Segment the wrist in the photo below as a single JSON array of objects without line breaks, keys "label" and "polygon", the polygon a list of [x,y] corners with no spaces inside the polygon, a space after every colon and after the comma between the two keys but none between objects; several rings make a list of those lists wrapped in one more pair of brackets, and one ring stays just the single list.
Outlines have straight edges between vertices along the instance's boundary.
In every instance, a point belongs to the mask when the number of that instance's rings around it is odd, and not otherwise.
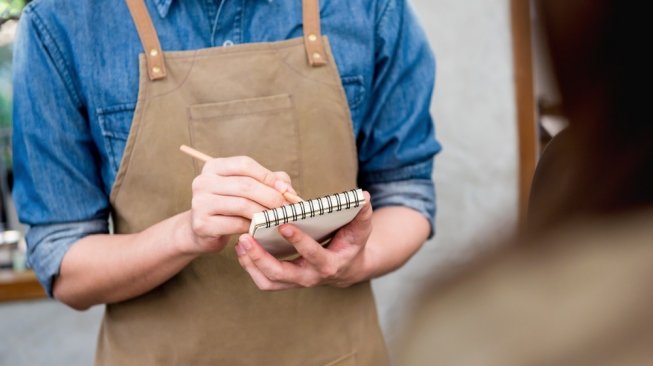
[{"label": "wrist", "polygon": [[378,257],[378,249],[372,242],[368,240],[368,242],[365,246],[360,256],[361,280],[370,280],[383,275],[384,272],[380,265],[382,263]]},{"label": "wrist", "polygon": [[172,218],[172,232],[173,244],[176,252],[181,255],[196,257],[202,254],[201,247],[197,245],[191,223],[191,211],[186,211],[177,215]]}]

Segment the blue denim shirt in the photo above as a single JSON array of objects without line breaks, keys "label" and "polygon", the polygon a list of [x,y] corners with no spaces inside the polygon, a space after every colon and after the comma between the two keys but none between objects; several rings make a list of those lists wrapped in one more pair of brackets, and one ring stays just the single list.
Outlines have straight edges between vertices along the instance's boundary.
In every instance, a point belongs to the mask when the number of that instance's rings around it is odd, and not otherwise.
[{"label": "blue denim shirt", "polygon": [[[21,221],[31,226],[27,236],[29,263],[50,295],[64,255],[73,243],[88,234],[107,233],[110,210],[109,195],[125,146],[138,93],[138,57],[142,47],[125,2],[101,0],[37,0],[27,5],[20,22],[14,55],[14,197]],[[429,109],[434,81],[435,63],[424,33],[404,0],[330,0],[321,2],[322,32],[329,37],[351,110],[360,163],[359,185],[371,192],[374,208],[401,204],[419,211],[433,224],[435,213],[435,195],[431,178],[433,156],[441,148],[436,141]],[[301,0],[146,0],[164,50],[187,50],[244,43],[278,41],[302,36]]]}]

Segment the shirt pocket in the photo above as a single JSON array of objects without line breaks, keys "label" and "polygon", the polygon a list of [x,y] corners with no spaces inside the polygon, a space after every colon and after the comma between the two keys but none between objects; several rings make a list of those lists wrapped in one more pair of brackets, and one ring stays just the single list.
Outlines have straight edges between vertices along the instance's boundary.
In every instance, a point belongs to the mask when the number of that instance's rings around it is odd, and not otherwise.
[{"label": "shirt pocket", "polygon": [[223,102],[191,105],[188,109],[190,140],[193,147],[211,156],[216,157],[249,156],[271,171],[284,171],[291,176],[293,188],[301,190],[300,173],[300,146],[298,126],[295,119],[292,97],[286,94],[277,95]]},{"label": "shirt pocket", "polygon": [[359,75],[349,75],[347,76],[342,76],[341,78],[343,86],[347,99],[350,110],[351,110],[352,116],[357,115],[361,105],[365,97],[365,91],[364,80],[363,76]]},{"label": "shirt pocket", "polygon": [[135,103],[128,103],[97,109],[98,120],[104,142],[104,146],[114,177],[118,171],[126,145],[129,134],[135,107]]}]

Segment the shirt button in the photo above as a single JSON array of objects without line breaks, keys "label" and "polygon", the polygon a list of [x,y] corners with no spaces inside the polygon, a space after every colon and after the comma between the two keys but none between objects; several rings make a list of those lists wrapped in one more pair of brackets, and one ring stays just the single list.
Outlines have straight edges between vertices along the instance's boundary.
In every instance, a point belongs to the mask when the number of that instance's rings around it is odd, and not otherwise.
[{"label": "shirt button", "polygon": [[234,45],[234,42],[230,40],[226,40],[223,44],[223,47],[229,47]]}]

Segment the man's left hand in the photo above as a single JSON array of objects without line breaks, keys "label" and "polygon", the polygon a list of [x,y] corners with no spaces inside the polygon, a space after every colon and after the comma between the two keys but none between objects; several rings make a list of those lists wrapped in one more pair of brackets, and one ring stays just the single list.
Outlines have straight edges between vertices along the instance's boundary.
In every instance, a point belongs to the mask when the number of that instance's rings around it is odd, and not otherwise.
[{"label": "man's left hand", "polygon": [[240,264],[249,274],[259,289],[267,291],[271,291],[302,287],[313,287],[321,285],[329,285],[337,287],[347,287],[368,278],[365,269],[365,247],[372,230],[372,210],[369,193],[365,192],[366,204],[352,221],[340,229],[328,245],[324,247],[290,223],[279,227],[279,232],[289,243],[293,245],[300,255],[297,259],[290,261],[279,260],[269,253],[249,234],[243,234],[240,238],[236,248]]}]

